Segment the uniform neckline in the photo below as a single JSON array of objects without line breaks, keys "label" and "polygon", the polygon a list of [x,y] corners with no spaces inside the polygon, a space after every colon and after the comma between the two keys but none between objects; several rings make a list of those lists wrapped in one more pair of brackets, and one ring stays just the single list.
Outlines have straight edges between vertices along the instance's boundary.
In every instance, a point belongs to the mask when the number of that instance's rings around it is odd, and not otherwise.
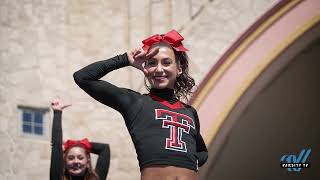
[{"label": "uniform neckline", "polygon": [[175,97],[174,90],[169,88],[162,89],[158,89],[152,88],[150,91],[149,95],[151,98],[172,109],[179,109],[184,107],[182,103]]}]

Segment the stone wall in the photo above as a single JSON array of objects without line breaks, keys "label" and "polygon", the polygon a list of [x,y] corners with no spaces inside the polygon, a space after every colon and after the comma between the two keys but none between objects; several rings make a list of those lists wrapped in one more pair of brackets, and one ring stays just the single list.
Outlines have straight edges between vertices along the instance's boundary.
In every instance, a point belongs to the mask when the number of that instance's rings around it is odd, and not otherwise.
[{"label": "stone wall", "polygon": [[[215,62],[239,35],[261,15],[274,4],[276,0],[216,0],[212,1],[200,0],[89,0],[1,0],[0,4],[0,112],[0,153],[2,159],[0,163],[0,180],[15,180],[19,179],[32,180],[48,179],[50,160],[50,140],[52,117],[51,111],[45,115],[45,129],[43,137],[29,136],[22,133],[21,126],[21,113],[17,106],[21,105],[44,108],[49,108],[49,102],[58,95],[73,105],[63,112],[63,130],[65,139],[70,138],[78,139],[86,136],[91,140],[109,143],[112,151],[111,162],[108,178],[112,180],[139,179],[139,170],[134,148],[121,116],[119,113],[95,101],[77,87],[72,78],[73,72],[94,61],[105,59],[124,52],[139,45],[142,39],[154,33],[163,33],[173,28],[177,29],[186,37],[185,44],[191,50],[189,54],[191,61],[191,72],[198,84]],[[130,88],[144,93],[142,73],[129,67],[111,73],[102,79],[110,81],[118,86]]]}]

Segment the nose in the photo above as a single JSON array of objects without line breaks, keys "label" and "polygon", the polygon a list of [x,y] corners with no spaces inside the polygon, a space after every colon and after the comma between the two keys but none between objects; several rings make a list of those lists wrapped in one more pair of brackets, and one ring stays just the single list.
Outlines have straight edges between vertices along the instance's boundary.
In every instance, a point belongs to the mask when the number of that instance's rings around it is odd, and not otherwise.
[{"label": "nose", "polygon": [[81,161],[81,160],[77,158],[75,158],[73,162],[76,163],[82,162]]},{"label": "nose", "polygon": [[156,72],[163,72],[163,68],[161,64],[162,63],[159,63],[156,68]]}]

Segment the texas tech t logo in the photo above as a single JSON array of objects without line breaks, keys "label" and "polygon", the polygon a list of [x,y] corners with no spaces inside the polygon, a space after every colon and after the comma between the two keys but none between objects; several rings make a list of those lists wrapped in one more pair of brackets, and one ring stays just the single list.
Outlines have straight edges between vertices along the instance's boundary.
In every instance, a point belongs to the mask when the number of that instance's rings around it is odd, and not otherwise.
[{"label": "texas tech t logo", "polygon": [[185,133],[189,134],[190,128],[191,128],[195,129],[194,121],[190,117],[183,114],[178,113],[162,109],[155,109],[156,120],[162,120],[163,122],[161,127],[170,129],[170,137],[166,139],[166,149],[171,150],[185,152],[187,152],[187,149],[186,144],[182,139],[183,134]]}]

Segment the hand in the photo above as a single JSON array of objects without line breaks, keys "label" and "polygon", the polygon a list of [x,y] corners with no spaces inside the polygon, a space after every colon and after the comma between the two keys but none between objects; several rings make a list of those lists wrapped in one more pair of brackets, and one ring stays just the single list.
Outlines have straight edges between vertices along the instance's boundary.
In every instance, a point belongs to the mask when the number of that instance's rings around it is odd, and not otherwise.
[{"label": "hand", "polygon": [[53,110],[57,110],[61,111],[66,108],[70,106],[71,106],[71,104],[67,104],[65,105],[63,101],[59,98],[54,99],[51,103],[51,107]]},{"label": "hand", "polygon": [[130,65],[146,73],[146,69],[144,67],[144,63],[149,59],[154,56],[159,52],[159,48],[154,48],[150,51],[147,53],[140,47],[128,52],[127,51],[127,55],[129,62]]}]

